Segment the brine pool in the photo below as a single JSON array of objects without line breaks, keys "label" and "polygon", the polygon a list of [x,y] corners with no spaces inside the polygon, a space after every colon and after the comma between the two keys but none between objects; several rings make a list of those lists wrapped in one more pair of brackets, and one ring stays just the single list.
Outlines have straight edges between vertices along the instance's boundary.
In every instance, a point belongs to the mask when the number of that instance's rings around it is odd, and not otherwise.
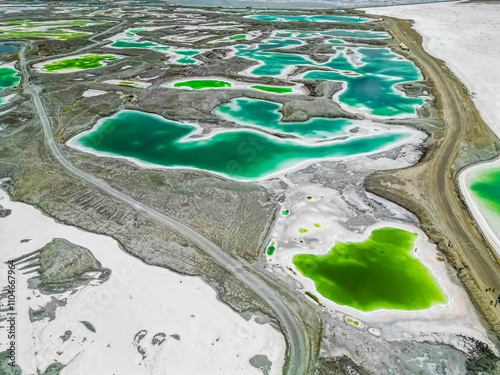
[{"label": "brine pool", "polygon": [[[378,128],[375,124],[373,131],[364,134],[347,132],[346,128],[349,124],[346,120],[326,119],[322,118],[312,119],[303,124],[299,123],[284,124],[280,122],[276,110],[280,106],[274,103],[243,98],[235,108],[231,104],[217,108],[214,112],[232,116],[234,122],[247,121],[253,124],[253,129],[219,129],[207,135],[199,136],[200,126],[192,124],[186,124],[166,119],[160,116],[137,111],[126,110],[98,122],[94,128],[75,137],[69,141],[69,145],[84,151],[104,156],[127,158],[139,164],[156,167],[201,169],[236,179],[249,180],[260,179],[296,167],[305,162],[317,159],[339,159],[357,155],[378,152],[407,142],[420,142],[423,136],[418,131],[403,127]],[[252,114],[244,119],[243,112],[247,106],[253,106],[270,120],[259,123],[252,118]],[[313,138],[322,138],[323,142],[306,142],[301,138],[283,136],[294,133],[302,133]],[[310,133],[317,128],[331,135],[324,141],[325,134],[315,135]],[[274,130],[272,135],[264,130]]]},{"label": "brine pool", "polygon": [[407,97],[400,91],[396,89],[395,85],[411,81],[417,81],[422,79],[420,72],[411,61],[405,59],[386,48],[373,48],[369,47],[357,48],[354,53],[349,53],[345,47],[341,46],[332,47],[336,52],[327,63],[318,63],[306,56],[287,53],[265,51],[273,49],[288,48],[301,45],[302,41],[295,39],[271,39],[265,43],[254,46],[242,45],[235,45],[235,56],[256,60],[257,64],[246,71],[248,75],[257,76],[285,77],[295,66],[313,66],[330,69],[319,71],[310,71],[299,77],[305,79],[339,81],[345,83],[343,91],[338,94],[338,100],[352,111],[362,112],[372,115],[385,117],[406,116],[414,116],[416,107],[423,105],[423,99]]},{"label": "brine pool", "polygon": [[293,263],[304,276],[313,280],[317,290],[322,296],[340,305],[350,306],[363,311],[369,311],[380,309],[419,310],[428,308],[435,304],[446,303],[446,296],[437,284],[428,269],[414,256],[414,243],[418,234],[395,228],[382,228],[373,231],[367,241],[356,243],[336,243],[329,253],[325,255],[299,254],[294,256]]}]

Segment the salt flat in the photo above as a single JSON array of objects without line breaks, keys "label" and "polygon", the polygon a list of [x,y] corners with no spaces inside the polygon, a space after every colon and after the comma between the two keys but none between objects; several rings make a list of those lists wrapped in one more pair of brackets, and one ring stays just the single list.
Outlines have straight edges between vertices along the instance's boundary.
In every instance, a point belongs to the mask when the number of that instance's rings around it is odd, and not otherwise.
[{"label": "salt flat", "polygon": [[[500,137],[500,73],[499,65],[500,57],[500,44],[497,39],[500,34],[500,6],[496,3],[481,2],[471,3],[462,1],[454,3],[438,3],[361,9],[370,14],[383,15],[404,19],[414,20],[414,28],[422,35],[424,49],[432,55],[444,61],[452,71],[465,85],[471,94],[473,100],[483,119],[496,135]],[[471,167],[460,175],[460,185],[466,201],[487,239],[499,255],[500,253],[500,238],[494,232],[486,220],[466,185],[467,174],[473,169]],[[500,166],[500,160],[485,164],[480,167],[485,169]]]},{"label": "salt flat", "polygon": [[[0,190],[0,204],[13,212],[5,218],[0,219],[0,242],[2,246],[0,273],[3,283],[7,273],[7,261],[39,249],[55,238],[62,238],[89,249],[104,266],[111,269],[111,278],[102,284],[79,287],[75,294],[70,291],[57,295],[48,296],[27,287],[27,279],[35,275],[17,272],[18,354],[17,362],[23,370],[23,374],[33,374],[38,369],[42,370],[55,361],[66,364],[62,374],[156,374],[159,368],[175,374],[260,374],[260,370],[252,366],[249,361],[256,354],[265,355],[273,363],[270,374],[280,374],[284,359],[285,343],[283,336],[268,324],[258,324],[253,317],[248,321],[217,300],[215,291],[199,278],[180,275],[166,269],[150,266],[124,252],[115,240],[109,237],[85,232],[76,228],[57,223],[29,205],[11,201],[5,192]],[[43,319],[30,323],[28,309],[38,310],[49,302],[52,298],[67,299],[67,305],[57,308],[54,320]],[[72,332],[71,338],[64,342],[60,337],[67,329]],[[90,332],[81,321],[89,321],[97,332]],[[155,343],[155,337],[167,338],[162,344]],[[6,343],[6,331],[2,329],[0,339]]]}]

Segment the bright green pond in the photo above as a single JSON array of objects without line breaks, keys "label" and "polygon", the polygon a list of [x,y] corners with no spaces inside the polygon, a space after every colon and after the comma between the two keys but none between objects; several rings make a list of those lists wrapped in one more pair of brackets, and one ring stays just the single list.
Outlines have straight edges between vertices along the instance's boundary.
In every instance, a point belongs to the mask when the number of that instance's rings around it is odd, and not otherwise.
[{"label": "bright green pond", "polygon": [[237,98],[214,109],[213,113],[218,116],[241,125],[277,130],[282,133],[292,134],[302,137],[324,139],[331,138],[334,136],[345,136],[349,135],[345,128],[352,124],[350,120],[341,118],[312,118],[304,122],[281,122],[282,115],[278,112],[283,105],[263,100],[244,98]]},{"label": "bright green pond", "polygon": [[17,70],[9,67],[0,67],[0,90],[2,90],[6,88],[13,87],[19,85],[20,81],[21,81],[21,77],[15,75],[18,73]]},{"label": "bright green pond", "polygon": [[371,137],[361,137],[346,141],[324,142],[314,145],[307,145],[294,140],[287,140],[247,130],[236,130],[215,133],[208,138],[184,139],[196,130],[196,126],[176,122],[137,111],[124,111],[112,117],[105,119],[98,128],[82,134],[76,141],[80,146],[101,153],[127,157],[140,161],[168,167],[191,167],[214,172],[240,179],[257,179],[294,166],[302,162],[313,159],[341,157],[377,151],[407,137],[408,133],[396,133],[382,134]]},{"label": "bright green pond", "polygon": [[83,56],[56,61],[43,65],[42,70],[48,72],[56,72],[61,70],[76,69],[86,69],[97,68],[103,66],[102,61],[111,61],[119,59],[113,55],[87,55]]},{"label": "bright green pond", "polygon": [[189,81],[179,82],[174,84],[174,87],[188,87],[193,89],[216,88],[231,87],[231,83],[229,82],[218,80],[191,80]]},{"label": "bright green pond", "polygon": [[325,297],[340,305],[347,305],[363,311],[369,311],[379,309],[419,310],[428,308],[434,304],[446,302],[446,297],[436,283],[427,269],[413,256],[416,234],[394,228],[383,228],[373,231],[368,240],[358,243],[337,243],[328,254],[322,256],[302,254],[294,256],[293,262],[299,271],[305,276],[313,280],[319,293]]}]

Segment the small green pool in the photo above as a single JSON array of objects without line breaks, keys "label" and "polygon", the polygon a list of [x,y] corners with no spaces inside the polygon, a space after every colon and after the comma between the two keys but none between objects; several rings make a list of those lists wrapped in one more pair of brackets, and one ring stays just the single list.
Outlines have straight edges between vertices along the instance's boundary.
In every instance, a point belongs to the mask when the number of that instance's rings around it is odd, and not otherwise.
[{"label": "small green pool", "polygon": [[319,293],[325,297],[340,305],[347,305],[363,311],[370,311],[378,309],[418,310],[428,308],[434,304],[446,302],[446,298],[426,267],[422,265],[418,259],[413,256],[414,250],[414,242],[417,238],[417,234],[394,228],[384,228],[373,231],[367,241],[356,243],[337,243],[328,254],[320,256],[305,254],[297,255],[293,258],[293,262],[299,271],[305,276],[313,280]]},{"label": "small green pool", "polygon": [[181,87],[189,87],[189,88],[197,90],[207,88],[216,88],[231,87],[231,83],[229,82],[218,80],[191,80],[189,81],[179,82],[174,84],[174,87],[178,88]]}]

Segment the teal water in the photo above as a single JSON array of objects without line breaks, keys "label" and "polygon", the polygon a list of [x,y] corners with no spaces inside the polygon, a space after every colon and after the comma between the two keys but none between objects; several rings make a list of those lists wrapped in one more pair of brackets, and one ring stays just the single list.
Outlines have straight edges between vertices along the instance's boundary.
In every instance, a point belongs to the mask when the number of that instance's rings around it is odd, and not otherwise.
[{"label": "teal water", "polygon": [[308,38],[319,35],[324,36],[331,36],[341,38],[348,38],[371,39],[390,39],[390,35],[388,33],[381,31],[359,30],[342,30],[332,30],[320,32],[318,31],[292,31],[278,32],[274,35],[277,37],[285,37],[304,38]]},{"label": "teal water", "polygon": [[340,118],[333,119],[329,118],[312,118],[305,122],[281,122],[282,115],[278,112],[283,105],[263,100],[244,98],[237,98],[216,108],[213,113],[218,116],[241,125],[276,130],[282,133],[291,134],[304,138],[325,139],[341,136],[353,136],[346,129],[347,126],[352,124],[351,120]]},{"label": "teal water", "polygon": [[171,47],[149,41],[139,41],[140,37],[136,33],[143,31],[146,29],[136,29],[125,32],[128,37],[121,38],[112,43],[110,47],[121,49],[122,48],[147,49],[169,54],[169,55],[173,55],[174,62],[177,64],[194,64],[198,61],[190,57],[197,55],[201,52],[199,51],[187,48],[178,49],[178,48],[172,49]]},{"label": "teal water", "polygon": [[416,106],[420,106],[424,103],[423,99],[405,97],[404,93],[395,90],[394,85],[405,82],[420,80],[422,75],[411,61],[400,58],[389,49],[381,48],[361,48],[357,50],[362,56],[361,61],[366,64],[351,70],[361,75],[347,77],[337,72],[309,72],[303,78],[308,79],[342,81],[347,83],[347,89],[339,95],[339,101],[356,110],[363,110],[371,114],[381,116],[395,116],[405,114],[414,114]]},{"label": "teal water", "polygon": [[293,16],[271,15],[251,15],[246,18],[261,20],[262,21],[277,21],[288,22],[292,21],[313,22],[337,22],[356,23],[365,22],[368,20],[364,18],[341,16],[333,16],[319,15],[307,16],[303,15],[299,16]]},{"label": "teal water", "polygon": [[237,179],[258,179],[295,166],[307,160],[325,158],[339,158],[378,151],[385,147],[409,137],[409,132],[394,132],[368,137],[361,137],[346,141],[324,142],[313,145],[306,145],[298,141],[281,138],[247,130],[241,130],[218,132],[207,138],[184,139],[197,130],[197,126],[182,124],[142,112],[132,111],[123,111],[112,117],[105,119],[100,126],[79,136],[75,143],[91,151],[132,158],[136,160],[167,167],[190,167],[218,173]]},{"label": "teal water", "polygon": [[420,72],[412,62],[402,58],[387,48],[360,48],[356,51],[360,54],[361,66],[353,66],[346,57],[344,47],[335,47],[337,53],[329,62],[321,64],[310,60],[303,56],[299,55],[268,51],[266,50],[299,45],[301,41],[284,39],[286,40],[271,40],[267,43],[251,47],[244,45],[235,46],[237,56],[252,59],[263,63],[251,69],[251,74],[259,76],[278,76],[284,73],[286,69],[295,66],[317,66],[331,69],[331,71],[312,71],[304,75],[305,79],[340,81],[346,83],[346,90],[339,95],[339,101],[356,111],[363,111],[373,115],[382,116],[413,115],[416,107],[424,103],[422,99],[405,97],[404,93],[394,89],[394,85],[399,83],[418,80],[422,78]]}]

